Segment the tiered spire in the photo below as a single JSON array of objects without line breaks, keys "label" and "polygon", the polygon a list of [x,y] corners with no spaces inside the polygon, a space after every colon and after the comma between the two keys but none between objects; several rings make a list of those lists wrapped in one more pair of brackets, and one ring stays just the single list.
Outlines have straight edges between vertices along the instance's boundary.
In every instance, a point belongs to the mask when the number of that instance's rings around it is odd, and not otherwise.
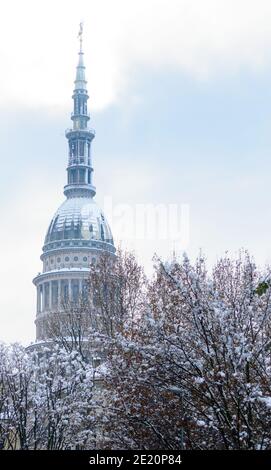
[{"label": "tiered spire", "polygon": [[91,162],[91,143],[95,135],[94,129],[88,128],[88,122],[90,118],[87,107],[88,95],[86,86],[87,82],[85,76],[85,69],[83,57],[83,25],[81,22],[78,36],[80,40],[79,59],[76,71],[76,75],[74,92],[72,97],[74,102],[74,108],[71,117],[73,124],[73,128],[66,131],[66,136],[69,142],[69,161],[67,170],[68,172],[68,183],[64,189],[64,193],[67,197],[84,196],[93,197],[96,192],[95,188],[92,184],[92,174],[93,170]]}]

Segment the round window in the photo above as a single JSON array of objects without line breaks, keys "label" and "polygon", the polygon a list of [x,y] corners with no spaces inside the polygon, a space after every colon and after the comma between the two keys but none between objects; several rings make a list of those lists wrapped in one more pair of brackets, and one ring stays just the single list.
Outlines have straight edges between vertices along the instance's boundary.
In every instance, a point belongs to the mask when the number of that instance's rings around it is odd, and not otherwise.
[{"label": "round window", "polygon": [[76,262],[78,261],[78,257],[76,255],[74,258],[75,263]]},{"label": "round window", "polygon": [[69,257],[65,257],[65,261],[68,262],[69,261]]},{"label": "round window", "polygon": [[87,261],[87,257],[85,257],[87,256],[83,257],[83,261],[86,262]]}]

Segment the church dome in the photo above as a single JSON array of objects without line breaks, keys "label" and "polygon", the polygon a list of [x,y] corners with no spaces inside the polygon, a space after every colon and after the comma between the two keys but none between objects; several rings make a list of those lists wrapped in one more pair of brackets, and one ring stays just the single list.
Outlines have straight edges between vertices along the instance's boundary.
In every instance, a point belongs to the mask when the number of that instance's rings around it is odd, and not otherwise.
[{"label": "church dome", "polygon": [[[53,217],[48,229],[45,240],[44,251],[68,245],[64,242],[70,242],[69,245],[82,246],[95,246],[95,241],[100,242],[96,247],[102,247],[110,251],[114,251],[114,244],[112,234],[108,223],[102,211],[91,197],[71,197],[64,201]],[[107,244],[112,245],[105,248]]]}]

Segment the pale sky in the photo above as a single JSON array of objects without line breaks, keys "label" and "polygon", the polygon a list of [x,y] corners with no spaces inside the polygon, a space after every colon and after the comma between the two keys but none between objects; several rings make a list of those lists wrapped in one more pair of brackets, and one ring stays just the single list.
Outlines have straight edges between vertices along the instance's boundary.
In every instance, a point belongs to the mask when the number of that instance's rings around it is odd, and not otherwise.
[{"label": "pale sky", "polygon": [[[271,259],[270,185],[271,109],[271,2],[266,0],[123,0],[51,1],[10,1],[2,4],[0,20],[0,55],[2,67],[0,77],[1,212],[2,216],[1,253],[0,340],[29,342],[34,339],[35,293],[32,279],[41,269],[40,254],[47,228],[54,213],[63,200],[62,190],[66,179],[67,144],[64,133],[70,125],[71,99],[78,47],[77,35],[79,22],[83,19],[85,32],[84,47],[90,98],[91,126],[97,130],[93,146],[94,180],[97,187],[97,201],[102,205],[105,197],[112,198],[114,204],[188,204],[190,208],[190,241],[186,249],[192,258],[202,249],[211,263],[227,250],[234,255],[241,248],[248,248],[259,264],[263,265]],[[178,253],[184,248],[169,240],[124,240],[122,244],[136,250],[138,257],[149,269],[153,252],[168,257],[174,247]],[[113,224],[112,229],[116,244],[122,239],[121,229]]]}]

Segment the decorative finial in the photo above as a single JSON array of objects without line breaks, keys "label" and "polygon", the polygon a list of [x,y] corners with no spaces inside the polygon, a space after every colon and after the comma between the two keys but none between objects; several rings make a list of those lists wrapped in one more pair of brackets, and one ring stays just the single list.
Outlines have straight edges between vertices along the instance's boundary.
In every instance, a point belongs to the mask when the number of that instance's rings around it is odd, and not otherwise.
[{"label": "decorative finial", "polygon": [[78,37],[80,41],[80,53],[82,53],[82,49],[83,33],[83,22],[80,22],[79,29]]}]

